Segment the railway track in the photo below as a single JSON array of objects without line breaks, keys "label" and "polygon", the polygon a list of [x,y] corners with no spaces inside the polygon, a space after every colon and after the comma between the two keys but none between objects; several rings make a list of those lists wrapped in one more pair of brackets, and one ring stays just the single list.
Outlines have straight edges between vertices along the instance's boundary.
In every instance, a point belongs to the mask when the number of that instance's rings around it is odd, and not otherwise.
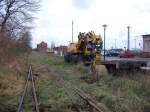
[{"label": "railway track", "polygon": [[100,103],[99,103],[95,100],[89,95],[87,94],[83,91],[71,83],[70,82],[66,82],[64,79],[60,79],[60,80],[66,88],[70,88],[73,92],[73,93],[77,95],[83,100],[86,102],[94,109],[98,112],[111,112],[104,104]]},{"label": "railway track", "polygon": [[39,110],[39,106],[37,96],[35,85],[35,83],[32,71],[32,67],[30,64],[28,71],[26,82],[23,90],[21,96],[19,100],[18,109],[17,107],[17,112],[22,112],[23,108],[24,100],[25,102],[25,97],[27,93],[27,89],[29,86],[30,83],[32,86],[32,90],[33,102],[34,112],[41,112]]},{"label": "railway track", "polygon": [[[82,90],[80,89],[72,83],[70,82],[66,79],[64,78],[66,77],[59,76],[61,77],[57,77],[58,83],[59,81],[62,85],[63,83],[63,86],[67,89],[71,90],[73,93],[73,94],[77,95],[83,100],[89,104],[92,108],[98,112],[111,112],[105,105],[101,103],[96,101],[95,99],[94,101],[94,98],[87,94]],[[49,70],[47,67],[48,71],[49,73]],[[69,96],[69,93],[68,94]]]},{"label": "railway track", "polygon": [[[80,89],[72,83],[68,81],[66,81],[68,80],[64,78],[66,77],[57,77],[57,80],[63,84],[63,85],[66,89],[70,89],[73,93],[74,94],[80,97],[80,98],[86,102],[87,102],[88,105],[96,111],[93,112],[97,111],[98,112],[111,112],[104,104],[100,103],[95,100],[94,99],[94,98],[87,94],[82,90]],[[30,64],[28,71],[26,82],[23,89],[21,96],[19,100],[18,109],[17,107],[17,112],[23,112],[23,105],[27,94],[27,90],[30,84],[32,87],[32,99],[33,99],[32,103],[33,107],[32,105],[33,108],[32,111],[35,112],[40,112],[39,107],[38,99],[37,96],[36,87],[34,79],[32,70],[32,66]],[[78,112],[83,112],[81,111],[80,111]],[[48,71],[49,73],[49,70]]]}]

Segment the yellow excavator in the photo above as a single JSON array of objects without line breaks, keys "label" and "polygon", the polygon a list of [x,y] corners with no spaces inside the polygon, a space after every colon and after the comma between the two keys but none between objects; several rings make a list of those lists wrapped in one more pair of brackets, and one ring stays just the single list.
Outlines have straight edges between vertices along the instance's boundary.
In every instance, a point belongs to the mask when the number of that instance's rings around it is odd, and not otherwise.
[{"label": "yellow excavator", "polygon": [[109,71],[109,73],[115,74],[121,70],[126,70],[124,71],[131,70],[137,70],[141,68],[139,67],[146,66],[146,62],[142,61],[134,61],[126,60],[128,61],[122,60],[114,60],[108,61],[110,60],[101,61],[101,54],[100,54],[102,50],[103,44],[103,43],[102,39],[100,35],[97,35],[93,32],[95,31],[91,31],[86,33],[81,33],[81,31],[78,35],[78,39],[77,43],[71,43],[68,45],[67,52],[64,56],[64,60],[67,62],[75,63],[79,62],[83,62],[85,66],[86,65],[90,65],[91,71],[98,76],[103,75],[107,75]]},{"label": "yellow excavator", "polygon": [[97,35],[93,32],[95,31],[91,31],[87,33],[81,33],[81,31],[78,35],[78,42],[76,43],[71,43],[68,45],[67,52],[64,56],[64,60],[67,62],[77,63],[78,62],[83,62],[85,66],[86,65],[90,65],[91,66],[91,70],[94,71],[95,71],[96,65],[100,64],[101,60],[101,56],[100,54],[102,50],[103,41],[102,40],[101,35]]}]

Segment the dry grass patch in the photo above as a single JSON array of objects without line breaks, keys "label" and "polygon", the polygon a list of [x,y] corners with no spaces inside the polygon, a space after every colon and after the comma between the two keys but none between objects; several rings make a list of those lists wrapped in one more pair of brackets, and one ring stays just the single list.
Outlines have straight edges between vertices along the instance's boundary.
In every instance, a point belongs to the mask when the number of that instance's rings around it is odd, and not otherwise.
[{"label": "dry grass patch", "polygon": [[16,75],[12,74],[9,74],[5,75],[1,75],[0,78],[0,96],[15,96],[19,94],[20,94],[21,91],[23,87],[24,82],[22,78],[22,80],[18,79],[18,77]]},{"label": "dry grass patch", "polygon": [[2,66],[0,68],[0,112],[12,112],[16,111],[17,105],[18,105],[18,101],[24,85],[24,78],[21,74],[21,76],[17,75],[17,72],[15,70]]}]

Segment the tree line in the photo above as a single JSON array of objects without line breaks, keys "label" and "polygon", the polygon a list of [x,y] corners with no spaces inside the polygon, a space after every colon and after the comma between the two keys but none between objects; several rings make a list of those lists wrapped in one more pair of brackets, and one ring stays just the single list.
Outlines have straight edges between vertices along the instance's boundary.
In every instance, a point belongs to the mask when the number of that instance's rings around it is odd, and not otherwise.
[{"label": "tree line", "polygon": [[31,31],[32,27],[31,23],[33,22],[34,18],[35,12],[37,12],[39,8],[39,1],[37,0],[0,0],[0,63],[2,63],[2,62],[10,59],[13,57],[20,55],[21,53],[28,52],[31,47],[31,36],[32,38]]}]

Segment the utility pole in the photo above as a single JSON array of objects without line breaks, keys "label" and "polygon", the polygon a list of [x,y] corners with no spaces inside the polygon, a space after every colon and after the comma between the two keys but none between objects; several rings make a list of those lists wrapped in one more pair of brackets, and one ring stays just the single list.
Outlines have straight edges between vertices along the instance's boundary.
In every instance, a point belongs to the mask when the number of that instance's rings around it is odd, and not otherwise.
[{"label": "utility pole", "polygon": [[73,42],[73,28],[74,22],[72,20],[72,44]]},{"label": "utility pole", "polygon": [[117,39],[115,39],[115,49],[117,49],[116,43]]},{"label": "utility pole", "polygon": [[128,52],[130,49],[130,26],[127,26],[128,32],[128,36],[127,47]]},{"label": "utility pole", "polygon": [[105,60],[105,34],[107,25],[105,24],[103,25],[104,31],[104,62]]},{"label": "utility pole", "polygon": [[134,40],[135,42],[135,51],[136,49],[136,35]]}]

